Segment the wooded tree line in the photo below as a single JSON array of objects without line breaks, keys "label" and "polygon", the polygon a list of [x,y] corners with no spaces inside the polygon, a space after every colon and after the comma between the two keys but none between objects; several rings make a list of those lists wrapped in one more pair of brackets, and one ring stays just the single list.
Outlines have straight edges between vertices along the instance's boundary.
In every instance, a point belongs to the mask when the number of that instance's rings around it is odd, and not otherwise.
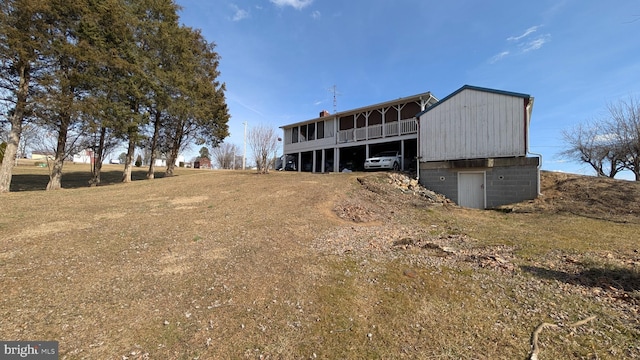
[{"label": "wooded tree line", "polygon": [[566,148],[562,155],[587,164],[594,169],[597,175],[613,178],[622,171],[627,170],[633,173],[636,181],[640,181],[640,100],[630,97],[608,105],[606,116],[585,122],[563,132]]},{"label": "wooded tree line", "polygon": [[[180,24],[177,5],[171,0],[3,0],[0,5],[0,119],[8,130],[4,159],[15,159],[24,125],[35,126],[55,137],[55,155],[50,167],[50,179],[47,189],[60,189],[64,159],[79,149],[93,149],[95,156],[91,184],[99,184],[101,165],[106,154],[118,144],[127,143],[127,153],[123,177],[124,182],[130,181],[135,147],[148,148],[154,158],[163,153],[167,159],[166,176],[172,176],[175,160],[182,149],[189,143],[217,145],[228,135],[228,110],[225,97],[225,85],[218,82],[219,55],[214,51],[215,44],[207,41],[199,31]],[[3,161],[0,170],[0,192],[9,191],[13,161]],[[147,178],[154,178],[154,162],[151,158]]]}]

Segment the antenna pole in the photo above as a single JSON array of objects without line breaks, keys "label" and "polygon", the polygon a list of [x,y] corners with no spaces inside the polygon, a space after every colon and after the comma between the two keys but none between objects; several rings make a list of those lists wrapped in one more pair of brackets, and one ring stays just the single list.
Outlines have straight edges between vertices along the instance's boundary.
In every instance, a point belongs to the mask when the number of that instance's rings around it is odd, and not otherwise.
[{"label": "antenna pole", "polygon": [[337,111],[337,96],[341,94],[337,91],[336,85],[332,85],[334,86],[328,90],[333,93],[333,109],[334,115]]}]

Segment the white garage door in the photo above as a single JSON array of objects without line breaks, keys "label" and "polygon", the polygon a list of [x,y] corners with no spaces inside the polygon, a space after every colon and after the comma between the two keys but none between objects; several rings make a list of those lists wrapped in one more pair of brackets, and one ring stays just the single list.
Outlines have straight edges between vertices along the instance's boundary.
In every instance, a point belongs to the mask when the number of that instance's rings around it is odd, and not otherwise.
[{"label": "white garage door", "polygon": [[485,208],[485,172],[460,172],[458,175],[458,205],[465,207],[483,209]]}]

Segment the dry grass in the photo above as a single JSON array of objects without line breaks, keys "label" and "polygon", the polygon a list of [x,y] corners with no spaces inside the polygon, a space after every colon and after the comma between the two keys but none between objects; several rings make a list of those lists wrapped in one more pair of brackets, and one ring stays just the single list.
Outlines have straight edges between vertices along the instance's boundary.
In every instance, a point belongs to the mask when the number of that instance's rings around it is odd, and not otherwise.
[{"label": "dry grass", "polygon": [[[576,329],[547,330],[541,334],[541,358],[614,359],[639,357],[640,254],[637,238],[640,228],[637,216],[611,214],[604,219],[600,209],[571,211],[548,199],[511,208],[512,212],[466,210],[449,205],[437,205],[398,191],[387,183],[385,174],[334,174],[328,175],[181,170],[176,177],[90,188],[83,187],[83,174],[68,166],[61,192],[21,191],[0,195],[0,285],[4,292],[0,305],[0,340],[59,340],[61,359],[121,359],[316,358],[523,359],[529,351],[530,334],[540,322],[569,323],[596,314],[596,321]],[[39,176],[47,170],[20,166],[14,189],[43,189]],[[113,178],[116,183],[120,167],[112,166]],[[593,187],[599,179],[586,178]],[[356,215],[342,218],[335,213]],[[618,182],[607,186],[613,192]]]}]

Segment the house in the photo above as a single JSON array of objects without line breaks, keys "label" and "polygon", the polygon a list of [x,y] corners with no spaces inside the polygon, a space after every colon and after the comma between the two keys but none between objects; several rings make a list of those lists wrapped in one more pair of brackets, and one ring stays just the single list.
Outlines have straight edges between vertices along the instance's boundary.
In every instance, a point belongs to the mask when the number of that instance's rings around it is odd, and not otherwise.
[{"label": "house", "polygon": [[476,208],[492,208],[505,204],[536,198],[539,192],[540,155],[529,153],[529,127],[534,99],[530,95],[466,85],[439,101],[429,92],[333,114],[322,110],[320,117],[280,127],[284,130],[284,159],[288,159],[286,170],[317,172],[364,170],[364,159],[383,151],[398,151],[401,155],[401,170],[416,170],[420,183],[431,190],[441,193],[462,206]]},{"label": "house", "polygon": [[[165,155],[163,155],[159,158],[154,159],[154,166],[162,167],[166,167],[167,163]],[[178,155],[177,160],[176,158],[174,166],[180,166],[180,164],[184,164],[185,163],[185,159],[183,155]]]},{"label": "house", "polygon": [[193,164],[194,169],[195,168],[206,169],[212,169],[212,167],[211,160],[207,158],[203,157],[200,157],[196,158]]},{"label": "house", "polygon": [[323,110],[317,118],[283,126],[284,138],[283,157],[293,162],[291,169],[310,172],[335,172],[347,170],[355,171],[363,169],[365,159],[379,152],[391,150],[399,151],[402,157],[401,169],[415,168],[413,162],[417,155],[417,146],[418,128],[415,115],[438,101],[430,92],[428,92],[333,114]]},{"label": "house", "polygon": [[31,155],[31,159],[40,161],[53,160],[55,157],[55,153],[51,152],[37,151],[32,151]]},{"label": "house", "polygon": [[419,169],[418,174],[420,183],[431,190],[441,193],[460,205],[473,208],[492,208],[502,205],[536,198],[539,192],[539,172],[541,164],[541,156],[529,157],[529,127],[534,99],[530,95],[465,85],[440,101],[417,114],[420,129],[419,134]]},{"label": "house", "polygon": [[76,154],[73,155],[73,163],[78,163],[93,164],[95,160],[93,150],[91,149],[85,149]]}]

